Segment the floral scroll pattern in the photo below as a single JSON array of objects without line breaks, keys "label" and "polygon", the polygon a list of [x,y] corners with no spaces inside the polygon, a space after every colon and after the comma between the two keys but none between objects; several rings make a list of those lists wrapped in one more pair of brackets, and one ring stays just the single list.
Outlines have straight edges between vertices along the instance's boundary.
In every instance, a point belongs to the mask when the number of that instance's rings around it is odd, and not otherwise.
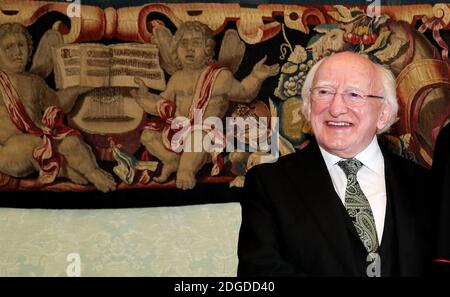
[{"label": "floral scroll pattern", "polygon": [[236,246],[240,222],[240,206],[236,203],[177,207],[103,210],[48,210],[0,209],[0,276],[66,276],[66,269],[69,264],[65,259],[69,253],[79,253],[81,262],[81,276],[235,276],[237,264]]}]

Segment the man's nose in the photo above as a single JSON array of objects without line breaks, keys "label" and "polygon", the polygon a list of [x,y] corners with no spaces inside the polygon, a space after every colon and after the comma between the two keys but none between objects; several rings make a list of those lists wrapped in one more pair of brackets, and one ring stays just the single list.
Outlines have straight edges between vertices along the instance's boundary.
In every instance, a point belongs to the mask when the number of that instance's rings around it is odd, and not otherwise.
[{"label": "man's nose", "polygon": [[331,102],[329,107],[329,111],[332,116],[339,116],[339,115],[347,112],[347,106],[341,93],[336,93],[333,98]]}]

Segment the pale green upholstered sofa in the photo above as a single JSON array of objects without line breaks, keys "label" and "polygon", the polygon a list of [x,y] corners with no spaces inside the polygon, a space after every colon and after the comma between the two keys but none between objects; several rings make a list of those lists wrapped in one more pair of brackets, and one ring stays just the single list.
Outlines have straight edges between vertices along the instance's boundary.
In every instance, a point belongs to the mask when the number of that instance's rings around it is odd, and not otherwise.
[{"label": "pale green upholstered sofa", "polygon": [[231,203],[209,204],[172,207],[113,209],[65,210],[0,208],[0,276],[66,276],[74,262],[73,254],[78,255],[80,276],[235,276],[237,267],[237,241],[241,218],[241,211],[239,203]]}]

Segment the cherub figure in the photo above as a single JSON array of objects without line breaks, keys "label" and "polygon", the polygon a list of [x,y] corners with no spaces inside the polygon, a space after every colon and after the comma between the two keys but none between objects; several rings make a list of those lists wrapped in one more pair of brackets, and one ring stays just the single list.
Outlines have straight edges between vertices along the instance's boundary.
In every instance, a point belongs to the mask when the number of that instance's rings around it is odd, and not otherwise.
[{"label": "cherub figure", "polygon": [[[0,172],[18,178],[24,177],[35,171],[39,171],[39,181],[44,184],[52,182],[58,176],[63,176],[78,184],[86,184],[90,182],[98,189],[104,192],[116,189],[116,185],[112,175],[100,169],[89,146],[82,141],[77,131],[62,125],[64,113],[70,111],[78,96],[90,90],[89,88],[74,87],[56,92],[49,88],[43,79],[37,75],[25,70],[32,53],[32,42],[31,37],[24,26],[18,23],[4,23],[0,27]],[[44,67],[40,61],[33,61],[33,68],[35,72],[47,76],[51,67]],[[37,51],[47,54],[41,46]]]},{"label": "cherub figure", "polygon": [[[257,95],[264,80],[279,73],[279,65],[265,65],[266,57],[257,62],[251,73],[240,82],[233,75],[241,61],[246,47],[240,40],[236,31],[230,30],[226,32],[219,55],[219,63],[215,64],[214,57],[215,42],[212,30],[206,25],[197,21],[190,21],[182,24],[173,37],[166,27],[155,28],[154,33],[160,48],[161,58],[161,64],[171,76],[164,91],[158,95],[150,93],[142,81],[136,80],[141,88],[132,92],[138,103],[147,113],[159,116],[165,119],[177,117],[186,117],[192,121],[194,109],[201,109],[203,118],[214,116],[223,119],[228,109],[230,101],[246,103],[251,102]],[[208,162],[214,161],[213,171],[217,172],[217,165],[214,156],[205,151],[183,151],[180,155],[168,149],[166,136],[167,128],[164,134],[157,128],[143,130],[141,137],[141,142],[151,154],[157,157],[163,164],[162,171],[159,177],[154,178],[155,181],[161,183],[166,181],[172,173],[176,172],[176,186],[181,189],[192,189],[196,183],[196,173]],[[172,115],[168,117],[167,110],[172,110]],[[205,94],[200,90],[211,90]],[[167,55],[169,48],[172,55]],[[204,137],[207,131],[202,131]],[[224,67],[219,65],[229,65]]]}]

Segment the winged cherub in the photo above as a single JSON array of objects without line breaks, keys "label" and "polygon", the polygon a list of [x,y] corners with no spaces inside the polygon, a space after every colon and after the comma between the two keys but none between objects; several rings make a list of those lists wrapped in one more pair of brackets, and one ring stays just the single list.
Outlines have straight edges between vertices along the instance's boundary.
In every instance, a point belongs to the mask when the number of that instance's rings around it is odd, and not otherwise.
[{"label": "winged cherub", "polygon": [[[219,62],[215,63],[214,56],[215,41],[212,30],[206,25],[197,21],[189,21],[182,24],[173,36],[166,27],[158,27],[153,30],[156,41],[160,48],[161,65],[171,76],[167,84],[167,88],[158,95],[151,93],[141,80],[135,79],[141,88],[132,92],[138,103],[147,113],[158,116],[167,121],[164,128],[160,125],[150,125],[150,129],[144,129],[141,136],[141,142],[151,154],[155,156],[161,161],[163,166],[160,176],[153,179],[160,183],[167,181],[172,173],[176,172],[176,187],[182,189],[192,189],[196,183],[196,173],[208,162],[213,162],[212,176],[220,171],[220,163],[217,159],[217,154],[211,154],[205,151],[185,150],[178,154],[171,150],[170,143],[168,127],[169,120],[178,117],[185,117],[192,121],[194,114],[194,109],[201,110],[203,118],[214,116],[223,119],[228,109],[230,101],[245,103],[251,102],[257,95],[264,80],[269,77],[277,75],[279,71],[279,65],[265,65],[266,57],[257,62],[249,75],[239,82],[233,74],[239,67],[245,50],[245,46],[235,30],[228,30],[225,34],[219,54]],[[203,130],[203,137],[208,132]]]},{"label": "winged cherub", "polygon": [[98,189],[105,192],[116,189],[115,181],[110,174],[100,169],[89,146],[83,142],[77,131],[63,125],[64,113],[70,110],[78,96],[91,88],[72,87],[56,92],[49,88],[42,77],[46,77],[52,69],[49,47],[52,43],[62,43],[62,38],[57,31],[49,31],[42,38],[35,55],[30,71],[26,72],[26,66],[32,53],[32,39],[24,25],[17,23],[4,23],[0,27],[0,172],[15,177],[24,177],[39,170],[39,181],[44,184],[53,182],[57,176],[63,176],[78,184],[84,184],[91,182]]}]

